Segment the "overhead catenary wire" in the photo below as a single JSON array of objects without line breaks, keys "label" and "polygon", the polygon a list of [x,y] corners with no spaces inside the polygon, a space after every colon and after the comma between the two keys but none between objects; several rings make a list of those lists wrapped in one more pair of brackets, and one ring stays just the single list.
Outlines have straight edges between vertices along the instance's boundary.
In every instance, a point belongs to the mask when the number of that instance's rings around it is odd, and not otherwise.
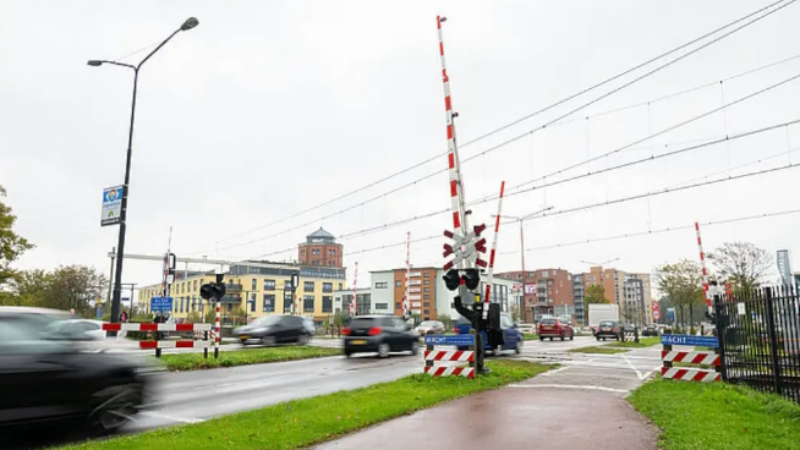
[{"label": "overhead catenary wire", "polygon": [[[512,196],[522,192],[539,189],[550,186],[554,183],[558,184],[562,181],[547,183],[529,188],[521,189],[525,186],[551,177],[600,159],[631,149],[635,146],[653,138],[687,125],[724,109],[738,104],[775,89],[799,78],[800,74],[785,79],[721,106],[692,117],[679,123],[666,128],[605,153],[574,164],[564,169],[513,186],[507,196]],[[412,182],[394,189],[352,206],[326,215],[322,217],[272,234],[222,248],[224,250],[240,247],[279,236],[313,224],[364,205],[415,184],[423,179],[418,179]],[[500,147],[518,138],[516,137],[462,161],[464,163],[476,158],[492,150]],[[404,220],[399,223],[404,223],[441,214],[441,210],[433,213],[429,213]],[[424,178],[429,178],[448,169],[435,171]],[[481,203],[498,198],[495,196],[476,202]],[[473,201],[468,203],[470,206],[477,203]],[[639,162],[644,162],[650,159],[646,159]]]},{"label": "overhead catenary wire", "polygon": [[[739,31],[793,3],[798,0],[779,0],[706,33],[683,44],[604,80],[521,118],[462,144],[462,148],[468,145],[478,142],[524,121],[532,118],[636,71],[661,59],[671,55],[735,25],[745,21],[766,11],[766,13],[680,57],[667,63],[644,75],[571,111],[567,114],[543,126],[543,128],[552,124],[637,82],[734,33]],[[351,196],[403,174],[434,161],[448,153],[442,152],[425,160],[361,187],[320,203],[313,206],[258,227],[253,228],[225,238],[215,240],[215,242],[231,240],[289,220],[335,202]],[[404,187],[412,186],[417,183],[411,183]],[[445,171],[441,170],[436,173]]]}]

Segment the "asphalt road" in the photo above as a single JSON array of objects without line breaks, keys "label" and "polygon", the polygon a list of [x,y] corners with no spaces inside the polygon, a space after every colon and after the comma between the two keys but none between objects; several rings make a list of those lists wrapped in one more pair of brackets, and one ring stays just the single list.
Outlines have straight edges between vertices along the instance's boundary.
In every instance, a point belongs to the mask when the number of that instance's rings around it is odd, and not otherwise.
[{"label": "asphalt road", "polygon": [[155,382],[153,394],[148,405],[125,431],[134,432],[165,426],[188,423],[198,423],[213,417],[257,408],[285,401],[358,388],[381,382],[394,380],[413,373],[421,372],[423,367],[421,356],[413,357],[399,354],[383,360],[370,356],[355,357],[350,359],[335,357],[187,372],[151,374]]}]

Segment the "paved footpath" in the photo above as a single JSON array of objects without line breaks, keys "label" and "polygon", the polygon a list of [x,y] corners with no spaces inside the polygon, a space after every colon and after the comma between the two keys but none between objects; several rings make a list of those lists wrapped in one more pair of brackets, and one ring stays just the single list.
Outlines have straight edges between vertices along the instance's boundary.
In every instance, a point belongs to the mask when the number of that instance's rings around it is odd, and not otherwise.
[{"label": "paved footpath", "polygon": [[384,450],[407,449],[422,441],[426,448],[478,449],[495,448],[523,448],[527,450],[544,449],[548,450],[605,447],[621,450],[641,450],[656,449],[658,432],[623,399],[631,391],[643,383],[660,365],[660,345],[612,355],[569,353],[558,354],[562,347],[533,345],[517,359],[541,360],[538,352],[546,353],[562,366],[526,381],[494,391],[489,391],[390,421],[314,448],[320,450],[343,450],[375,447]]}]

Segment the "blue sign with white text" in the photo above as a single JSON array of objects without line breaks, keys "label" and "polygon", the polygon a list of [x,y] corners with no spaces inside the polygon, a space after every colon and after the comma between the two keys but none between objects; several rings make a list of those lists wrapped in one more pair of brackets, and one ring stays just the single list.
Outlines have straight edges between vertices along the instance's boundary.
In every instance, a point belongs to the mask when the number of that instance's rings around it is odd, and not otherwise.
[{"label": "blue sign with white text", "polygon": [[151,297],[151,312],[171,312],[173,309],[173,297]]},{"label": "blue sign with white text", "polygon": [[716,336],[705,336],[683,335],[661,335],[661,345],[673,345],[696,346],[700,346],[716,348],[720,346]]},{"label": "blue sign with white text", "polygon": [[465,346],[473,346],[475,342],[475,339],[473,335],[426,335],[424,341],[426,345],[443,345],[464,347]]}]

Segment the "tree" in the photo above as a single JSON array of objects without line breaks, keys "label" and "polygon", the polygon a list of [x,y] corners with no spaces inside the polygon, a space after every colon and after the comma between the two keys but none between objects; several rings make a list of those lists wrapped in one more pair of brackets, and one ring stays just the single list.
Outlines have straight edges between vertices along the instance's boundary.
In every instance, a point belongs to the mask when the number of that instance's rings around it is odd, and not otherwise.
[{"label": "tree", "polygon": [[72,266],[62,266],[52,272],[46,272],[42,270],[33,270],[17,273],[14,281],[10,284],[13,295],[9,303],[24,306],[32,306],[64,310],[74,309],[77,314],[84,317],[94,317],[94,305],[107,289],[107,280],[92,267],[76,265]]},{"label": "tree", "polygon": [[[26,251],[34,247],[26,239],[16,234],[13,230],[13,226],[16,220],[16,216],[12,214],[12,209],[0,200],[0,287],[17,278],[19,273],[11,268],[11,264],[15,261]],[[0,199],[6,196],[6,191],[0,184]]]},{"label": "tree", "polygon": [[449,330],[452,329],[453,323],[453,321],[450,315],[446,314],[438,314],[436,319],[443,323],[445,330]]},{"label": "tree", "polygon": [[234,326],[238,324],[244,324],[246,320],[247,314],[244,308],[238,307],[232,311],[231,318]]},{"label": "tree", "polygon": [[186,322],[189,323],[195,324],[196,323],[200,323],[202,319],[200,313],[196,311],[192,311],[187,315]]},{"label": "tree", "polygon": [[664,264],[656,269],[656,278],[659,290],[668,297],[668,302],[680,312],[680,323],[685,325],[685,317],[684,313],[687,306],[691,312],[696,305],[698,312],[702,310],[703,301],[702,278],[702,272],[700,266],[695,262],[687,259],[683,259],[673,264]]},{"label": "tree", "polygon": [[512,316],[512,321],[515,323],[519,323],[521,320],[521,311],[520,307],[518,303],[513,303],[510,308],[511,318]]},{"label": "tree", "polygon": [[585,300],[586,304],[609,304],[610,302],[605,296],[605,288],[601,285],[591,285],[586,288]]},{"label": "tree", "polygon": [[730,281],[736,291],[748,291],[758,287],[765,276],[772,266],[772,260],[768,252],[750,243],[740,242],[728,242],[708,254],[708,258],[714,265],[722,281]]}]

